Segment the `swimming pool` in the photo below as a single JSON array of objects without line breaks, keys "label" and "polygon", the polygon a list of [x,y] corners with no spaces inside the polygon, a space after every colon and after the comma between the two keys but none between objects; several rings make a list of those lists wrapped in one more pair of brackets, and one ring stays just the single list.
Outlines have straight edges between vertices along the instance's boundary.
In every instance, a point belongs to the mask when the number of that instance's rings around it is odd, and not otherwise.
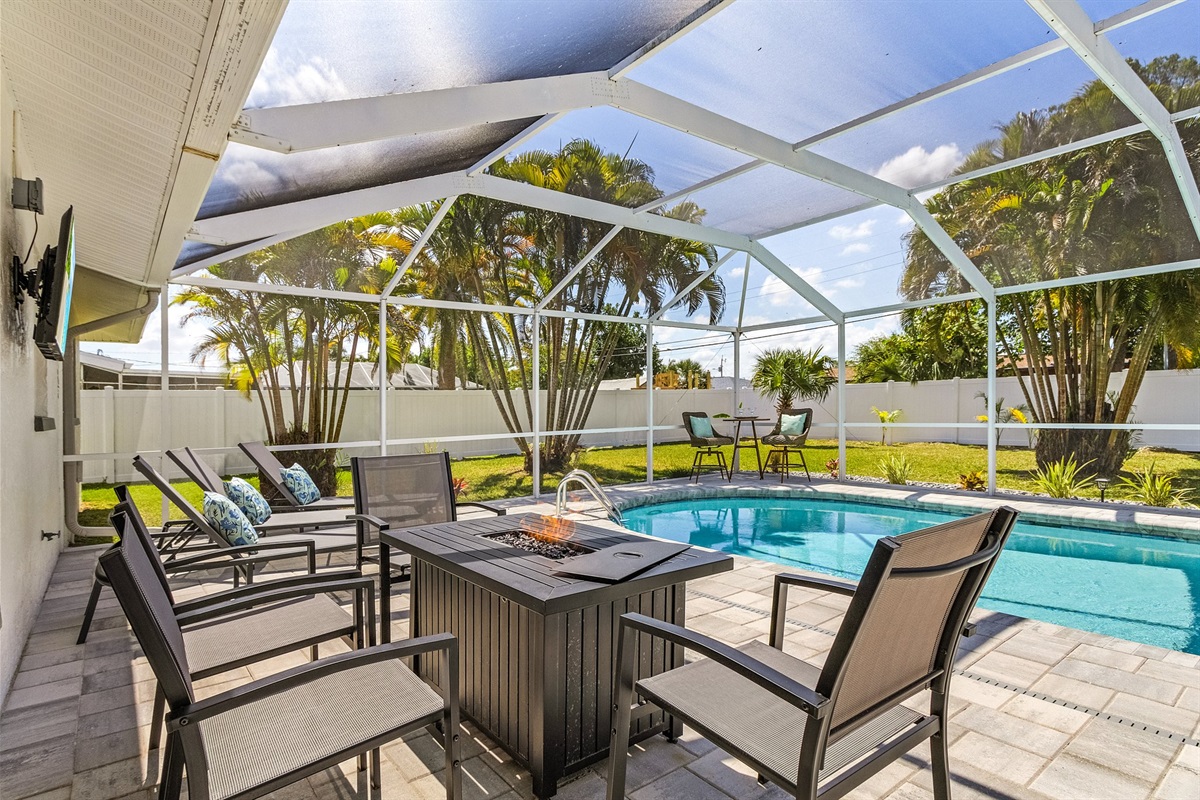
[{"label": "swimming pool", "polygon": [[[1018,522],[979,602],[984,608],[1200,655],[1200,542]],[[748,498],[709,498],[624,509],[624,525],[638,532],[833,575],[858,579],[877,539],[956,519],[956,515],[918,509],[828,500]]]}]

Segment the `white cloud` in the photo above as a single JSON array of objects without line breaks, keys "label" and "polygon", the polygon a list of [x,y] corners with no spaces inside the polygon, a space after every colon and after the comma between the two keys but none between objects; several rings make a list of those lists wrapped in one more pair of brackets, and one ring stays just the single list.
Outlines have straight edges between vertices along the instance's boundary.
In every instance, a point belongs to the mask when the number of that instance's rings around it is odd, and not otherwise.
[{"label": "white cloud", "polygon": [[271,47],[255,80],[247,102],[248,108],[260,108],[311,103],[344,98],[349,94],[348,89],[333,67],[323,57],[313,56],[303,63],[293,58],[282,56],[276,48]]},{"label": "white cloud", "polygon": [[[780,278],[772,274],[764,281],[760,297],[774,307],[792,306],[799,302],[804,302],[797,293]],[[816,268],[803,269],[799,268],[793,268],[793,272],[803,279],[811,284],[822,274],[820,269]]]},{"label": "white cloud", "polygon": [[895,226],[910,226],[913,224],[910,216],[904,212],[900,212],[895,219]]},{"label": "white cloud", "polygon": [[745,272],[744,266],[739,266],[731,269],[728,274],[732,278],[738,278],[742,276]]},{"label": "white cloud", "polygon": [[865,287],[865,279],[858,277],[848,277],[837,281],[832,285],[838,289],[850,289]]},{"label": "white cloud", "polygon": [[840,255],[844,256],[856,254],[863,254],[868,253],[872,250],[872,246],[869,244],[860,242],[848,245],[841,251]]},{"label": "white cloud", "polygon": [[865,238],[872,235],[876,220],[873,218],[854,225],[841,224],[833,226],[829,229],[828,234],[833,238],[842,241]]},{"label": "white cloud", "polygon": [[876,177],[903,187],[907,188],[942,179],[951,173],[964,159],[964,155],[955,143],[938,145],[932,152],[926,150],[921,146],[914,146],[904,153],[885,162],[875,173]]}]

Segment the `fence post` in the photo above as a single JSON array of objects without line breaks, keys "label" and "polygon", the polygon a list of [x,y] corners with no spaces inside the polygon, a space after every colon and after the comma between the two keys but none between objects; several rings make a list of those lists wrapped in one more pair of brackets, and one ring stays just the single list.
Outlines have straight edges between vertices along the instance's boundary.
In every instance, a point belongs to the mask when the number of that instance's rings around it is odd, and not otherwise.
[{"label": "fence post", "polygon": [[[960,378],[956,375],[952,380],[952,390],[954,395],[955,405],[955,411],[954,422],[956,426],[962,422],[961,417],[961,395]],[[954,427],[954,442],[961,445],[960,436],[961,428]]]},{"label": "fence post", "polygon": [[[106,422],[102,443],[105,452],[116,452],[115,437],[116,422],[115,393],[113,386],[104,386],[103,391],[103,408],[102,417]],[[103,481],[112,484],[116,482],[117,464],[115,460],[105,462]]]},{"label": "fence post", "polygon": [[654,483],[654,465],[653,461],[654,443],[654,395],[653,334],[653,325],[647,324],[646,329],[646,373],[647,377],[646,388],[646,415],[647,423],[646,440],[646,483]]},{"label": "fence post", "polygon": [[[218,387],[211,393],[213,398],[212,403],[214,405],[213,426],[215,434],[215,446],[225,448],[228,444],[230,439],[227,435],[225,406],[224,387]],[[223,475],[229,473],[229,455],[222,453],[220,457],[220,471]]]}]

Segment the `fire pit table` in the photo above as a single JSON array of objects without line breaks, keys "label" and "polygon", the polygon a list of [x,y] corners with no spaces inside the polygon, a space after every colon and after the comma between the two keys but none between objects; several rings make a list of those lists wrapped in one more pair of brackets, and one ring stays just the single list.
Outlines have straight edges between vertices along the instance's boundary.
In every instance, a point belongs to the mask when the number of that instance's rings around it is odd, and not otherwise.
[{"label": "fire pit table", "polygon": [[[381,534],[381,563],[389,564],[390,548],[396,547],[412,556],[409,630],[412,637],[447,631],[459,637],[461,710],[532,774],[533,790],[539,799],[554,796],[560,778],[606,757],[611,734],[613,658],[620,614],[636,612],[683,626],[685,619],[685,581],[732,569],[732,558],[717,552],[655,540],[625,532],[530,514],[522,514],[386,531]],[[683,650],[657,639],[639,643],[639,679],[683,665]],[[648,704],[631,724],[634,741],[662,732],[673,738],[681,733],[681,724]],[[438,659],[422,659],[415,665],[419,675],[440,688],[444,679]],[[381,594],[384,641],[390,636],[390,576],[383,569]],[[607,576],[583,579],[574,573]]]}]

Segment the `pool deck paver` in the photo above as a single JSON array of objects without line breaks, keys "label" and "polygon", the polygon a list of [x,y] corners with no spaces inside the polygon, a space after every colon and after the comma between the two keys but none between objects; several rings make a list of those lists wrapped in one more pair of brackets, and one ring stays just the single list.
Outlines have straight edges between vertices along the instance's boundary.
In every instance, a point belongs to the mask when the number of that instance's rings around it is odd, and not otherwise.
[{"label": "pool deck paver", "polygon": [[[953,683],[949,736],[955,800],[979,798],[1196,800],[1200,785],[1200,657],[993,612],[977,611],[978,634],[962,642]],[[0,796],[5,800],[151,800],[158,755],[147,748],[154,682],[112,594],[103,593],[88,644],[74,645],[99,548],[79,548],[61,555],[0,721]],[[688,729],[677,744],[657,737],[638,746],[629,763],[628,797],[632,800],[691,800],[741,798],[776,800],[787,796],[776,787],[758,785],[751,771]],[[784,567],[736,556],[734,571],[689,583],[688,626],[734,644],[766,636],[772,579]],[[436,738],[422,731],[383,748],[385,798],[442,798],[442,751]],[[472,725],[464,725],[464,796],[508,800],[530,797],[529,776]],[[808,590],[789,593],[787,651],[822,663],[846,604],[845,598]],[[849,796],[854,799],[931,800],[927,745],[888,766]],[[356,790],[353,763],[312,777],[272,796],[288,800],[343,800]],[[198,682],[197,693],[204,697],[307,661],[299,652]],[[562,800],[603,798],[606,766],[601,762],[559,787]],[[407,636],[407,584],[399,584],[393,598],[395,638]],[[623,488],[617,494],[663,495],[688,489],[673,485]],[[180,598],[229,587],[229,583],[180,584]],[[550,505],[511,502],[512,507],[551,513]]]}]

